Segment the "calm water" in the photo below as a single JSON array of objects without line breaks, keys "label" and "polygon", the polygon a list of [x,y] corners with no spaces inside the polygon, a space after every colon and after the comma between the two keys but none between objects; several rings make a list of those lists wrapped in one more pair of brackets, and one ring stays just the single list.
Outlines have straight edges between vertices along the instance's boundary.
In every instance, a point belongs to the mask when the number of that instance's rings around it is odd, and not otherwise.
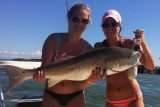
[{"label": "calm water", "polygon": [[[144,96],[145,106],[146,107],[160,107],[160,75],[148,74],[138,74],[138,76],[137,78],[141,87]],[[35,81],[30,80],[25,82],[14,90],[15,91],[11,91],[10,94],[6,94],[6,92],[8,85],[8,78],[6,74],[3,70],[0,70],[0,81],[2,85],[3,90],[5,99],[10,99],[21,98],[25,96],[41,96],[43,92],[43,85],[45,84],[40,84],[33,82]],[[105,91],[105,86],[106,88],[105,81],[100,81],[98,82],[89,88],[88,87],[85,91],[86,95],[86,107],[104,107]],[[7,107],[14,107],[14,104],[6,104]]]}]

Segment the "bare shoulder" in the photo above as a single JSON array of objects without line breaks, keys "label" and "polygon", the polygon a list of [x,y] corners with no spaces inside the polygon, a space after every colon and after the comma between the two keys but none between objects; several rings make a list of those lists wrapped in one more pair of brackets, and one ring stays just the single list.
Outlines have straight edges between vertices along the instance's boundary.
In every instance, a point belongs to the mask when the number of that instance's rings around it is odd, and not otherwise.
[{"label": "bare shoulder", "polygon": [[47,40],[56,40],[58,36],[61,36],[61,33],[54,33],[50,34],[47,38]]},{"label": "bare shoulder", "polygon": [[54,34],[50,34],[47,38],[45,42],[51,42],[57,38],[56,35],[57,37],[56,33],[52,33]]},{"label": "bare shoulder", "polygon": [[103,42],[98,42],[94,44],[94,48],[96,49],[97,48],[103,48],[104,47],[102,43]]},{"label": "bare shoulder", "polygon": [[54,51],[57,45],[57,43],[58,33],[53,33],[49,35],[46,39],[43,45],[43,50],[46,51],[50,51],[48,52]]},{"label": "bare shoulder", "polygon": [[132,49],[133,47],[133,40],[131,39],[123,39],[122,38],[121,43],[124,48]]},{"label": "bare shoulder", "polygon": [[56,45],[56,43],[59,35],[60,37],[60,38],[64,36],[65,35],[67,34],[65,33],[53,33],[49,35],[45,41],[46,44],[54,46],[52,45]]}]

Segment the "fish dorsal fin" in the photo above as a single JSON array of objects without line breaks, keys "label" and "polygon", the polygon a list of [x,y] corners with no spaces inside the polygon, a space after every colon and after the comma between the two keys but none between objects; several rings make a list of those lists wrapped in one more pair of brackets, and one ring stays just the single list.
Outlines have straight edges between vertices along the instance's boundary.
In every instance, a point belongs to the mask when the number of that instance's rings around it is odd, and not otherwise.
[{"label": "fish dorsal fin", "polygon": [[68,57],[62,59],[63,61],[76,57],[74,56],[66,56]]},{"label": "fish dorsal fin", "polygon": [[73,58],[76,56],[66,56],[68,57],[64,58],[60,61],[56,62],[52,62],[48,64],[43,66],[44,67],[48,66],[52,66],[54,64],[60,63]]}]

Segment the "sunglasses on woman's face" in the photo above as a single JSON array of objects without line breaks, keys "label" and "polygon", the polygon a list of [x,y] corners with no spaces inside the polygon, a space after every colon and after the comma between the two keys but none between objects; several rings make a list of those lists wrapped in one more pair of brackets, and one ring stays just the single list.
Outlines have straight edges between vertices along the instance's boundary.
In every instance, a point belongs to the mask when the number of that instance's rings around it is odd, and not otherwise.
[{"label": "sunglasses on woman's face", "polygon": [[82,22],[85,26],[86,25],[89,23],[89,19],[86,19],[78,17],[73,17],[72,20],[73,24],[74,23]]},{"label": "sunglasses on woman's face", "polygon": [[105,22],[102,24],[102,28],[110,28],[110,27],[114,28],[118,26],[118,23],[117,22],[107,23],[109,22]]}]

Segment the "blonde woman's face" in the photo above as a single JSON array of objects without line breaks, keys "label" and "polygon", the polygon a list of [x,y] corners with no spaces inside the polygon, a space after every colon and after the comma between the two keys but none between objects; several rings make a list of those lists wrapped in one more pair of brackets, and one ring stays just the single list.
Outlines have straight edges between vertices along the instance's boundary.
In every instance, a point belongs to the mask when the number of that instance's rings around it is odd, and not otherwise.
[{"label": "blonde woman's face", "polygon": [[103,31],[107,38],[113,37],[111,38],[118,36],[120,31],[120,27],[119,23],[118,23],[112,18],[110,17],[108,18],[104,21],[102,25]]},{"label": "blonde woman's face", "polygon": [[70,32],[73,32],[80,33],[84,32],[86,28],[89,23],[89,18],[90,20],[89,15],[89,14],[87,10],[85,9],[82,9],[78,10],[74,11],[74,12],[72,16],[69,20],[69,28]]}]

